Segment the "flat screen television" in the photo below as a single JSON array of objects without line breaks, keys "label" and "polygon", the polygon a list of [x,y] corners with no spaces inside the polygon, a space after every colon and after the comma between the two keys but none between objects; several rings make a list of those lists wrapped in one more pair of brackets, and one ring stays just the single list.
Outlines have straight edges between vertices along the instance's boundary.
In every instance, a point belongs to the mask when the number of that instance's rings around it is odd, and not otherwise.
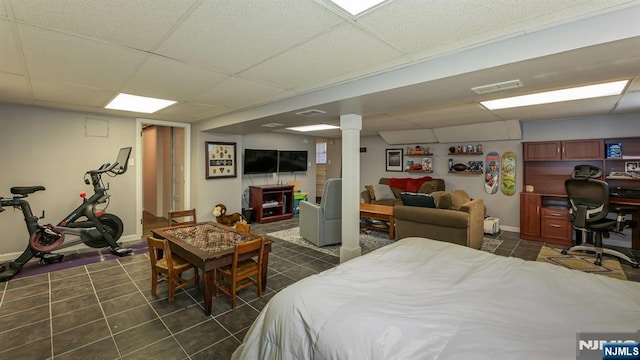
[{"label": "flat screen television", "polygon": [[244,174],[258,174],[273,173],[277,172],[278,158],[278,150],[244,149],[244,156],[243,169]]},{"label": "flat screen television", "polygon": [[279,151],[278,158],[278,172],[282,173],[293,172],[302,172],[307,171],[308,151],[291,151]]}]

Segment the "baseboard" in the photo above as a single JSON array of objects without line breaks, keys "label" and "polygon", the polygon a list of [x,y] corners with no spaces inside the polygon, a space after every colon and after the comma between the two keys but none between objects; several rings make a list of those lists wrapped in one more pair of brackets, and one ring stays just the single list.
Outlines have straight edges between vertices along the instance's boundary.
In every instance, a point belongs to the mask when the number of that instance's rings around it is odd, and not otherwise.
[{"label": "baseboard", "polygon": [[[83,244],[78,244],[73,246],[52,251],[55,253],[59,253],[65,255],[73,253],[79,253],[91,251],[95,251],[95,248],[88,247]],[[130,243],[136,243],[141,241],[140,237],[134,234],[121,237],[121,238],[117,241],[124,245]],[[0,254],[0,262],[13,261],[21,255],[23,251],[11,253],[4,254]]]},{"label": "baseboard", "polygon": [[518,227],[509,226],[505,226],[501,225],[500,228],[501,231],[517,232],[518,233],[520,232],[520,228]]}]

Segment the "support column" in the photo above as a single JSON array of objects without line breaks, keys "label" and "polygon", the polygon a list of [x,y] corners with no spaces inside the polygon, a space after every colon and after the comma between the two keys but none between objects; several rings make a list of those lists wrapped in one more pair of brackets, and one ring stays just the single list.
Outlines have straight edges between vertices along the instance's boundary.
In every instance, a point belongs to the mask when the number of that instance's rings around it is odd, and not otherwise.
[{"label": "support column", "polygon": [[362,128],[362,116],[354,114],[341,115],[340,121],[340,125],[342,133],[342,245],[340,248],[340,262],[343,263],[362,254],[359,242],[360,223],[359,212],[360,155],[359,151],[360,145],[360,132]]}]

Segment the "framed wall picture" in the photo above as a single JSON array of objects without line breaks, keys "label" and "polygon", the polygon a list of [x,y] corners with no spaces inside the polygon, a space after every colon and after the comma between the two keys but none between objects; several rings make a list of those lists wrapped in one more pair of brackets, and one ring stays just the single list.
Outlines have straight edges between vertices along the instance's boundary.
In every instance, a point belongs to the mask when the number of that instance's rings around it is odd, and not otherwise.
[{"label": "framed wall picture", "polygon": [[226,142],[206,142],[206,147],[205,151],[206,157],[206,179],[229,178],[234,178],[237,176],[236,143]]},{"label": "framed wall picture", "polygon": [[392,171],[403,172],[403,149],[386,149],[386,171]]}]

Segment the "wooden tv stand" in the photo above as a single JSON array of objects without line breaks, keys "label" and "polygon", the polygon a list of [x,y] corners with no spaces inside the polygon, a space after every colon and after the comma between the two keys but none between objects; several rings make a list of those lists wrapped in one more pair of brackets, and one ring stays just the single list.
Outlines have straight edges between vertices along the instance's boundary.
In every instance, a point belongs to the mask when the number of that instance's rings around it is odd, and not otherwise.
[{"label": "wooden tv stand", "polygon": [[249,200],[250,206],[254,209],[255,221],[259,223],[263,223],[288,219],[293,218],[294,214],[293,205],[294,201],[293,194],[294,185],[268,185],[266,186],[250,186]]}]

